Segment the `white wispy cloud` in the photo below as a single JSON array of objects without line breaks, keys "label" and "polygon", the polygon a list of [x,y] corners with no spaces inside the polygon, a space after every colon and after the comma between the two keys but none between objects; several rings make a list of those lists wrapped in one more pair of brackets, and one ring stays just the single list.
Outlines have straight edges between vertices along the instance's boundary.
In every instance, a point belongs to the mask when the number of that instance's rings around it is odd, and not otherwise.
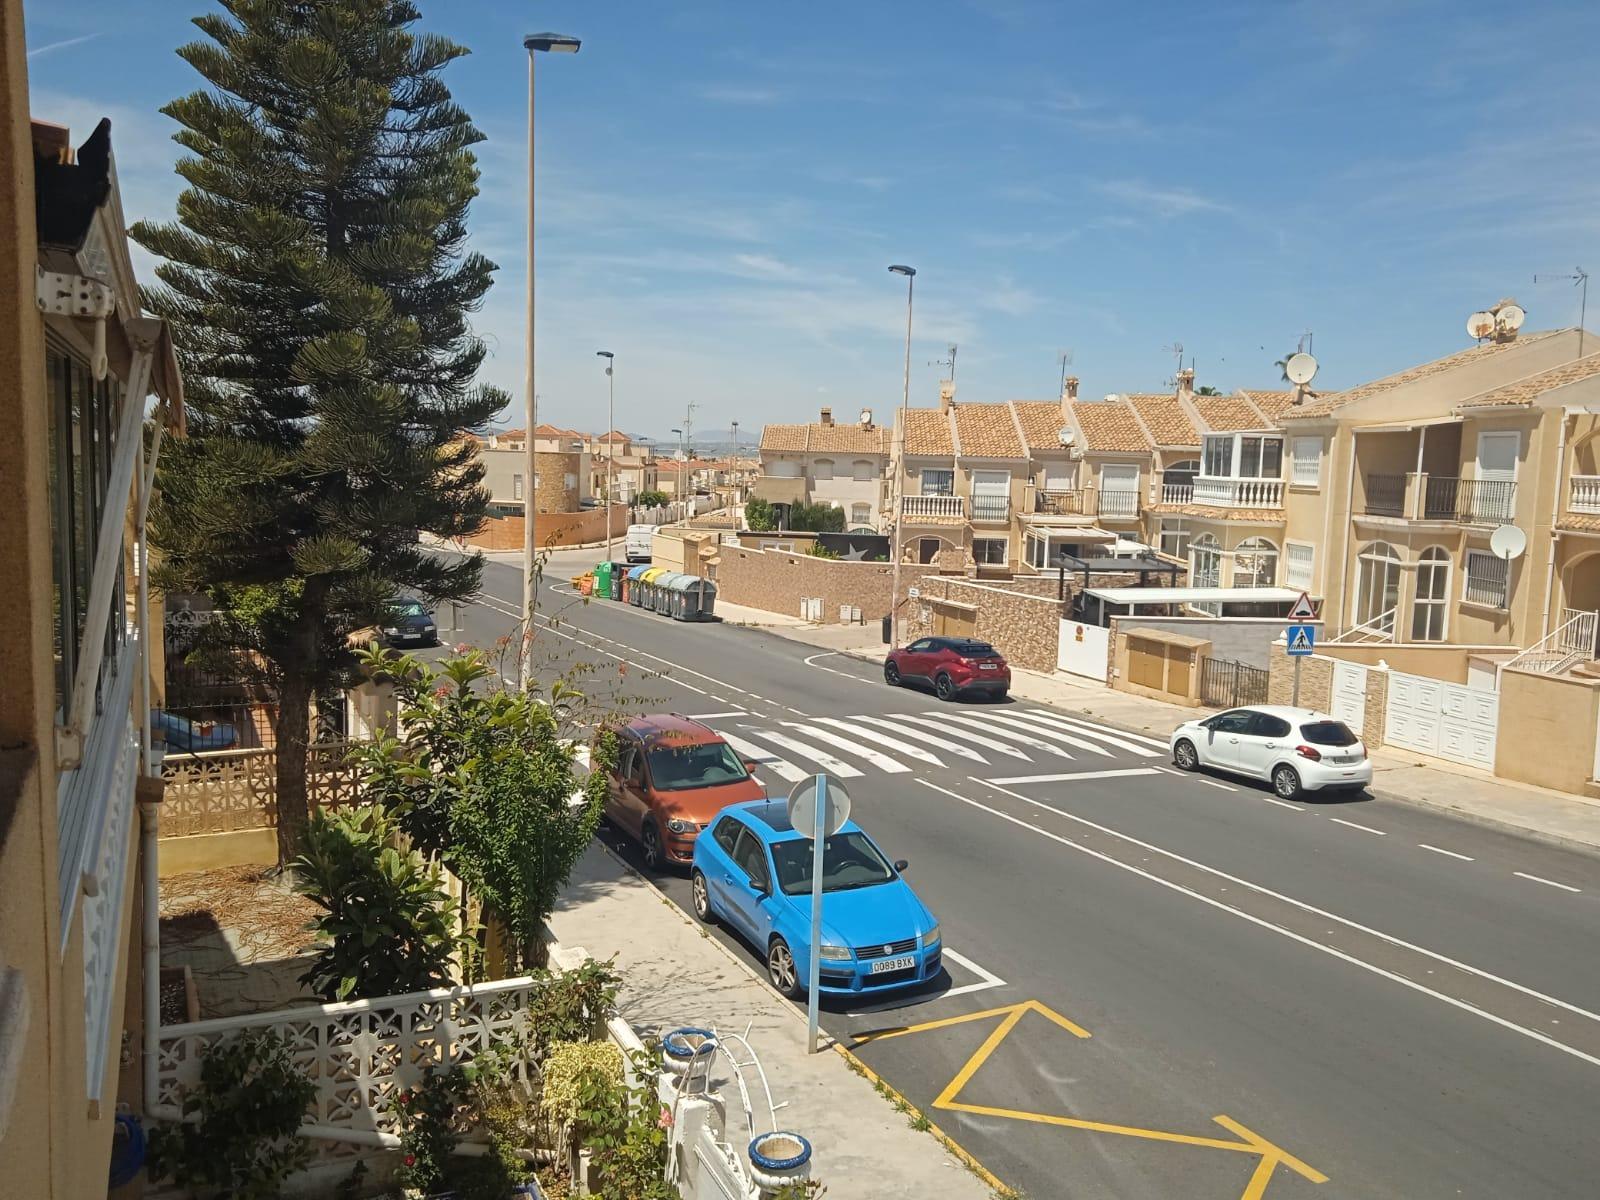
[{"label": "white wispy cloud", "polygon": [[26,57],[31,60],[57,51],[79,45],[104,36],[104,31],[96,31],[46,44],[29,50]]},{"label": "white wispy cloud", "polygon": [[1204,213],[1226,213],[1232,211],[1230,206],[1186,187],[1154,185],[1138,180],[1112,180],[1099,183],[1096,188],[1104,195],[1148,214],[1165,219]]},{"label": "white wispy cloud", "polygon": [[763,105],[775,103],[781,98],[781,93],[775,88],[752,85],[715,84],[698,87],[693,92],[702,99],[716,103],[739,105]]},{"label": "white wispy cloud", "polygon": [[980,307],[1010,316],[1022,316],[1037,309],[1044,300],[1039,294],[1019,285],[1011,277],[1002,277],[999,281],[977,294],[977,302]]}]

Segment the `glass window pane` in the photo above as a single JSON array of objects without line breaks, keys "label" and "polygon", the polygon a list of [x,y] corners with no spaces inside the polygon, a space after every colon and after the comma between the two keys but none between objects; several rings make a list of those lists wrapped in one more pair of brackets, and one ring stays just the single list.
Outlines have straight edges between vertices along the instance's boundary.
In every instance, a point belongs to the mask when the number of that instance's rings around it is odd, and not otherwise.
[{"label": "glass window pane", "polygon": [[1243,437],[1241,441],[1239,476],[1243,478],[1256,478],[1260,476],[1261,458],[1261,439],[1257,437]]},{"label": "glass window pane", "polygon": [[1261,471],[1259,476],[1269,479],[1280,478],[1282,474],[1282,440],[1275,438],[1262,439]]}]

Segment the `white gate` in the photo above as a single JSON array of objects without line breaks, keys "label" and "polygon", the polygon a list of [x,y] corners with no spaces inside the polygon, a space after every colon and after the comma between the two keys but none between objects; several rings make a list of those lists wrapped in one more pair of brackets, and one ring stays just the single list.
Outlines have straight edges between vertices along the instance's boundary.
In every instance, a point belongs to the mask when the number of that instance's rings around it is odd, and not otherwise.
[{"label": "white gate", "polygon": [[1366,704],[1367,667],[1361,664],[1336,660],[1333,669],[1330,707],[1331,715],[1341,720],[1359,735],[1363,728]]},{"label": "white gate", "polygon": [[1109,629],[1070,620],[1061,620],[1059,627],[1058,658],[1057,669],[1106,682],[1109,675]]},{"label": "white gate", "polygon": [[1389,676],[1385,734],[1386,743],[1492,771],[1497,737],[1499,693],[1392,671]]}]

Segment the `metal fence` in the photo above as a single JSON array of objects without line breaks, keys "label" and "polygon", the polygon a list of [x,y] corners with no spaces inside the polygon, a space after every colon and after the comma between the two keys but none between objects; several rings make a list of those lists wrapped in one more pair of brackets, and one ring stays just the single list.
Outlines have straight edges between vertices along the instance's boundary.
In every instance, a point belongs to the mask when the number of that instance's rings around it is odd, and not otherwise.
[{"label": "metal fence", "polygon": [[1230,707],[1267,703],[1270,672],[1241,662],[1202,657],[1200,680],[1200,698],[1204,704],[1214,707]]}]

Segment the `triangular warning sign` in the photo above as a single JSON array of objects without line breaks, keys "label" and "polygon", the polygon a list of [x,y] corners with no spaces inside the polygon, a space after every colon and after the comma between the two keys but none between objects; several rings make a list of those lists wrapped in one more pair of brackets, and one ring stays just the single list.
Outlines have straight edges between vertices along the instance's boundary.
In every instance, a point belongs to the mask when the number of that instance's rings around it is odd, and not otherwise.
[{"label": "triangular warning sign", "polygon": [[1292,607],[1288,615],[1290,619],[1299,621],[1310,620],[1316,617],[1316,610],[1307,592],[1302,592]]},{"label": "triangular warning sign", "polygon": [[1309,651],[1313,649],[1313,644],[1307,631],[1303,626],[1295,629],[1289,645],[1290,650],[1304,650]]}]

